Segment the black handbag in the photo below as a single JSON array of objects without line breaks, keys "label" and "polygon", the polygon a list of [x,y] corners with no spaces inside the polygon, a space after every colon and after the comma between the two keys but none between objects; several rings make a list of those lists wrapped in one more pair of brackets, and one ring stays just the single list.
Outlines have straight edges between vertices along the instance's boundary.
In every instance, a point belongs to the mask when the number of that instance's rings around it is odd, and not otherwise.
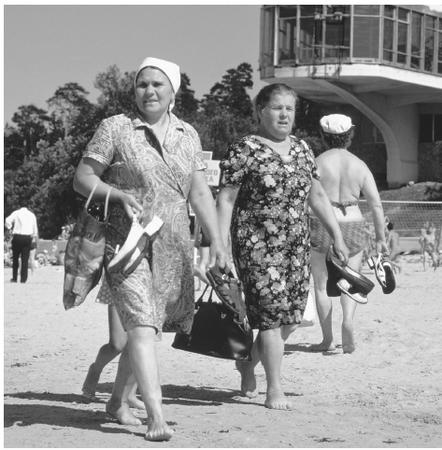
[{"label": "black handbag", "polygon": [[190,334],[177,333],[172,344],[173,348],[219,358],[238,360],[245,360],[249,361],[251,358],[250,354],[253,343],[253,333],[246,316],[242,321],[238,320],[234,312],[222,303],[212,302],[213,288],[206,302],[204,296],[208,289],[209,285],[206,285],[205,289],[195,304],[195,314],[192,328]]}]

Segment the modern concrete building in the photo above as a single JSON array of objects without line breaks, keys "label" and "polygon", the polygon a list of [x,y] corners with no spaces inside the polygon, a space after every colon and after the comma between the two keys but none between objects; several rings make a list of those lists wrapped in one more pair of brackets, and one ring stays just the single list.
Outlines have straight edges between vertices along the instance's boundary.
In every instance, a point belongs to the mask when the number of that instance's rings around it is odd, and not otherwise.
[{"label": "modern concrete building", "polygon": [[358,145],[363,147],[363,152],[370,152],[378,179],[382,184],[394,187],[413,181],[436,180],[442,181],[442,141],[442,117],[442,14],[432,11],[428,7],[409,5],[286,5],[261,7],[260,78],[268,82],[284,82],[294,87],[298,94],[323,106],[325,113],[341,111],[350,115],[364,137],[359,137]]}]

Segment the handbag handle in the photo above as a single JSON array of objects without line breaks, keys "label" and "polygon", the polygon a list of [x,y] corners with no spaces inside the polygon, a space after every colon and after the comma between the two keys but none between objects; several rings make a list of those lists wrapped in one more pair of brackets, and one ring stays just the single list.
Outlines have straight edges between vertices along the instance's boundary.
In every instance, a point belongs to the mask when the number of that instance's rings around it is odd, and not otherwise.
[{"label": "handbag handle", "polygon": [[[208,284],[207,283],[203,291],[196,302],[197,305],[199,305],[203,303],[204,296],[208,288],[210,287],[212,287]],[[211,290],[207,303],[212,303],[213,288],[211,288]]]},{"label": "handbag handle", "polygon": [[[113,187],[110,187],[106,195],[105,201],[104,218],[107,219],[108,213],[108,208],[110,195],[112,188]],[[98,183],[96,183],[92,189],[89,195],[85,205],[85,206],[86,211],[92,199],[94,193],[98,185]]]}]

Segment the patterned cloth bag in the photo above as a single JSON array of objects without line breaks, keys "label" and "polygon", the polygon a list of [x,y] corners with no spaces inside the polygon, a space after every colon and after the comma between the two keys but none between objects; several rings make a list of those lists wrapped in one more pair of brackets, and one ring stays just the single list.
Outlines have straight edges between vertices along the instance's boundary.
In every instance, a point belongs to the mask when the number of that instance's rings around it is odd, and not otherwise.
[{"label": "patterned cloth bag", "polygon": [[103,218],[98,218],[91,214],[88,209],[97,185],[95,185],[90,194],[78,218],[67,244],[66,249],[64,266],[65,268],[63,294],[63,302],[65,310],[78,306],[84,302],[88,293],[98,284],[102,272],[105,247],[105,229],[107,224],[109,199],[111,188],[107,194],[104,207],[104,214]]}]

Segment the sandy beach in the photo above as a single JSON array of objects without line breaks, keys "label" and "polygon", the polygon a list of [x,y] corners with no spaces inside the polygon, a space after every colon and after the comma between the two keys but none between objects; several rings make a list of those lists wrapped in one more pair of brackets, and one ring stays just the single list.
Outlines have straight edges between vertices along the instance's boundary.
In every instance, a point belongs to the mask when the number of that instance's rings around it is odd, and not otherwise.
[{"label": "sandy beach", "polygon": [[[313,353],[308,350],[310,344],[320,342],[320,324],[297,330],[290,338],[286,346],[283,367],[285,392],[292,399],[296,409],[289,412],[268,410],[264,407],[265,379],[262,365],[257,368],[259,395],[253,401],[239,396],[239,376],[232,361],[210,358],[172,349],[173,334],[164,334],[159,346],[165,417],[176,432],[171,441],[164,443],[151,443],[143,439],[145,427],[124,427],[112,420],[104,413],[105,403],[109,398],[117,366],[117,359],[106,367],[98,388],[98,402],[89,402],[81,396],[81,387],[89,365],[93,360],[99,347],[107,340],[107,315],[105,306],[95,303],[93,295],[76,310],[64,311],[62,304],[63,267],[59,266],[41,267],[31,275],[27,284],[10,283],[11,268],[4,269],[4,427],[4,447],[95,447],[104,448],[149,447],[153,448],[244,447],[442,447],[442,269],[424,271],[417,255],[404,258],[402,273],[398,275],[398,288],[390,295],[383,295],[378,283],[370,295],[368,304],[357,307],[355,323],[357,350],[352,355],[343,354],[339,347],[334,353]],[[334,319],[336,342],[340,343],[340,305],[336,299]],[[374,281],[374,276],[366,268],[363,272]],[[146,417],[142,411],[134,411],[140,418]]]}]

